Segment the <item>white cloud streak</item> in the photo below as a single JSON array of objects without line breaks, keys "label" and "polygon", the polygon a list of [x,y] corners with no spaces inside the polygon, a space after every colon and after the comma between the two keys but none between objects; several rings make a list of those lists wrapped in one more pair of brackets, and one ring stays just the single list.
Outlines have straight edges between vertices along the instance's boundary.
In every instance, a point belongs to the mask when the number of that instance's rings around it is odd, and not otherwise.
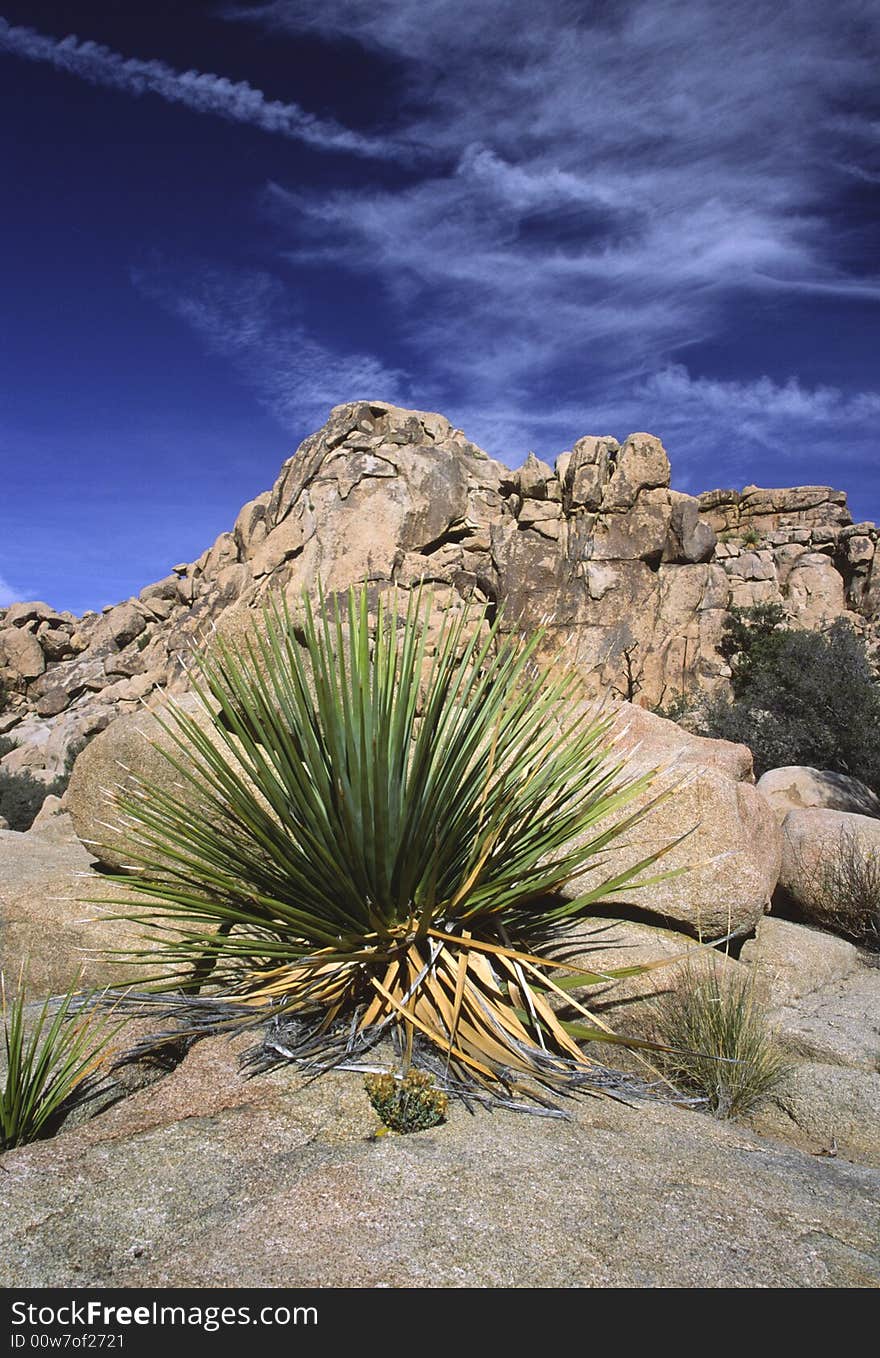
[{"label": "white cloud streak", "polygon": [[222,271],[202,266],[187,273],[139,270],[132,273],[135,286],[169,312],[186,322],[199,336],[209,351],[224,357],[282,427],[299,438],[325,420],[331,407],[354,399],[379,399],[406,402],[406,378],[371,355],[339,352],[318,341],[298,318],[282,283],[261,270]]},{"label": "white cloud streak", "polygon": [[[502,24],[496,7],[459,0],[348,0],[271,0],[228,10],[226,16],[290,34],[353,38],[399,64],[412,138],[434,155],[433,168],[393,192],[373,185],[331,193],[278,183],[268,187],[264,209],[286,236],[285,260],[306,273],[315,262],[365,276],[382,287],[424,387],[419,404],[436,398],[457,422],[475,416],[474,435],[501,454],[501,436],[537,442],[558,429],[565,442],[586,428],[623,430],[638,411],[637,427],[705,428],[736,410],[751,422],[744,441],[769,446],[785,418],[818,428],[874,420],[877,396],[787,382],[786,298],[815,298],[817,349],[825,342],[818,309],[826,303],[880,300],[876,261],[857,257],[834,209],[854,170],[871,177],[877,170],[873,117],[840,112],[876,99],[876,51],[880,49],[880,11],[860,0],[843,0],[831,10],[801,1],[621,0],[576,6],[567,0],[506,0]],[[780,372],[740,385],[683,377],[682,357],[708,340],[722,346],[731,313],[738,305],[778,327]],[[748,340],[732,330],[731,358],[748,369]]]},{"label": "white cloud streak", "polygon": [[28,27],[13,26],[0,16],[0,50],[30,61],[45,63],[91,83],[137,96],[151,93],[170,103],[182,105],[200,114],[211,114],[282,136],[323,151],[341,152],[360,157],[387,159],[405,157],[410,153],[400,144],[356,133],[331,120],[315,117],[296,103],[272,100],[246,82],[234,82],[223,76],[194,70],[180,72],[161,61],[130,58],[94,42],[71,35],[61,39],[45,36]]},{"label": "white cloud streak", "polygon": [[532,448],[549,459],[583,432],[621,437],[639,428],[660,434],[675,453],[674,468],[697,489],[707,489],[719,472],[714,466],[709,477],[703,463],[707,449],[725,447],[726,474],[758,475],[756,470],[771,453],[776,475],[785,475],[785,463],[811,449],[821,458],[825,439],[836,446],[835,462],[822,478],[836,477],[865,451],[865,439],[858,439],[859,431],[866,431],[869,447],[880,416],[880,391],[846,393],[832,386],[807,387],[793,377],[780,383],[765,375],[751,381],[719,380],[693,376],[684,364],[672,364],[633,383],[611,383],[603,393],[595,392],[532,412],[513,406],[480,407],[465,405],[447,413],[489,451]]},{"label": "white cloud streak", "polygon": [[683,410],[692,407],[717,414],[727,419],[753,419],[757,417],[773,421],[783,420],[813,424],[834,424],[876,420],[880,415],[880,392],[864,392],[847,395],[837,388],[826,386],[805,388],[794,376],[784,383],[777,383],[766,375],[748,382],[693,378],[684,365],[673,365],[648,378],[640,390],[645,397],[669,404],[673,403]]},{"label": "white cloud streak", "polygon": [[619,437],[633,429],[648,429],[662,436],[670,453],[679,488],[698,492],[720,484],[740,485],[747,481],[770,485],[816,482],[857,490],[861,482],[872,494],[877,487],[875,431],[880,414],[880,391],[845,391],[829,385],[807,386],[794,377],[779,382],[766,374],[752,380],[724,380],[695,376],[683,364],[671,364],[631,385],[618,384],[590,405],[589,426],[597,432],[609,430]]}]

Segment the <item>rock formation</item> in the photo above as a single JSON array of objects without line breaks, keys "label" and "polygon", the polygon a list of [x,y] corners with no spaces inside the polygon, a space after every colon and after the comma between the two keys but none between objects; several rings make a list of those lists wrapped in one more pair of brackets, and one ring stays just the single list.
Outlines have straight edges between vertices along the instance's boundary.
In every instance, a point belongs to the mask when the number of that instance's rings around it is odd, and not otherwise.
[{"label": "rock formation", "polygon": [[243,506],[233,526],[193,563],[176,565],[166,577],[110,609],[77,618],[41,602],[17,603],[0,614],[0,681],[10,697],[0,727],[13,747],[2,766],[50,782],[88,740],[117,716],[154,703],[161,691],[185,688],[181,662],[212,623],[235,630],[272,591],[284,591],[293,604],[320,579],[329,593],[366,578],[382,586],[430,582],[442,607],[470,598],[504,606],[507,625],[529,630],[544,622],[553,645],[563,644],[594,693],[611,690],[644,705],[668,701],[681,692],[723,687],[730,671],[717,648],[730,606],[778,601],[796,626],[818,628],[843,615],[873,640],[880,606],[880,573],[873,570],[877,531],[872,524],[852,524],[844,493],[825,487],[709,492],[696,498],[669,489],[670,467],[661,442],[650,434],[634,433],[622,444],[609,437],[582,437],[551,466],[531,455],[516,472],[491,459],[440,415],[363,402],[344,405],[286,461],[273,488]]},{"label": "rock formation", "polygon": [[[873,571],[877,529],[851,523],[844,494],[825,487],[710,492],[698,498],[672,491],[663,444],[649,434],[582,438],[550,466],[531,455],[517,472],[486,456],[440,416],[374,403],[341,405],[205,553],[117,606],[79,618],[35,601],[0,610],[1,765],[49,783],[84,749],[63,803],[51,796],[27,835],[0,829],[0,965],[13,976],[27,958],[33,993],[119,979],[107,950],[137,946],[138,930],[117,918],[129,893],[91,865],[127,862],[107,805],[127,766],[159,782],[168,773],[156,711],[169,691],[188,705],[186,659],[212,626],[233,640],[250,630],[264,601],[280,591],[296,613],[304,590],[332,593],[367,578],[375,591],[427,582],[444,610],[471,599],[504,609],[505,626],[530,631],[540,624],[582,669],[586,694],[617,693],[615,740],[632,773],[663,767],[651,792],[674,789],[603,861],[603,877],[688,833],[655,869],[689,869],[642,890],[611,893],[581,940],[562,938],[566,959],[599,971],[665,958],[671,965],[585,994],[600,1020],[620,1032],[645,1036],[656,999],[677,984],[682,957],[735,981],[756,982],[792,1067],[787,1083],[751,1125],[726,1126],[686,1109],[590,1101],[572,1107],[572,1120],[521,1119],[510,1136],[508,1115],[454,1108],[444,1129],[378,1141],[359,1077],[339,1073],[311,1083],[290,1067],[245,1082],[236,1066],[239,1049],[225,1038],[200,1041],[173,1071],[136,1072],[119,1103],[49,1142],[4,1155],[10,1243],[7,1285],[308,1285],[421,1286],[427,1276],[444,1284],[586,1286],[877,1286],[876,1219],[880,1095],[875,1016],[880,1005],[880,971],[851,942],[775,914],[781,890],[810,921],[808,887],[845,829],[877,854],[880,819],[874,795],[851,779],[803,768],[773,771],[756,788],[747,747],[698,737],[645,709],[680,693],[723,688],[730,674],[718,647],[731,606],[779,602],[794,626],[818,629],[844,615],[872,643],[880,636],[880,574]],[[258,1249],[230,1254],[229,1222],[258,1221]],[[460,1200],[486,1228],[462,1263]],[[733,934],[731,956],[705,952],[693,939]],[[618,1178],[626,1191],[604,1216],[594,1206]],[[690,1228],[667,1230],[667,1198]],[[159,1198],[145,1190],[158,1174],[168,1182]],[[291,1202],[301,1229],[289,1250]],[[558,1203],[575,1203],[575,1232]],[[266,1175],[266,1145],[280,1148]],[[465,1190],[449,1197],[450,1173]],[[547,1188],[536,1214],[535,1185]]]}]

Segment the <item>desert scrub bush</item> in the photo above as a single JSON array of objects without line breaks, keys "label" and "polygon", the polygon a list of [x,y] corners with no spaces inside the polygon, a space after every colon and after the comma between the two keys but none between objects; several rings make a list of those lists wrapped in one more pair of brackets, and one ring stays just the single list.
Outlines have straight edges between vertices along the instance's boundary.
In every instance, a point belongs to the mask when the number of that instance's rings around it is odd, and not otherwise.
[{"label": "desert scrub bush", "polygon": [[68,775],[60,775],[48,784],[35,777],[26,770],[17,772],[0,768],[0,814],[8,823],[11,830],[28,831],[48,795],[62,796],[70,779]]},{"label": "desert scrub bush", "polygon": [[719,1118],[736,1117],[758,1109],[783,1082],[788,1066],[769,1026],[765,1009],[756,996],[754,978],[725,978],[717,964],[701,967],[689,964],[682,969],[678,986],[664,995],[654,1008],[654,1021],[659,1039],[668,1050],[660,1055],[660,1063],[668,1076],[682,1091],[703,1097],[710,1111]]},{"label": "desert scrub bush", "polygon": [[798,764],[850,775],[880,792],[880,693],[864,644],[847,621],[840,619],[824,632],[797,630],[785,627],[783,610],[777,605],[762,605],[749,609],[733,609],[720,650],[730,660],[732,697],[698,702],[682,721],[701,735],[747,744],[753,752],[757,776],[772,768]]},{"label": "desert scrub bush", "polygon": [[4,1151],[51,1135],[74,1104],[96,1091],[100,1082],[97,1076],[107,1045],[121,1026],[82,1008],[83,998],[73,988],[57,1000],[46,999],[32,1023],[28,1023],[28,1004],[21,976],[15,995],[9,997],[5,979],[0,973],[0,1004],[2,1011],[6,1068],[0,1098],[0,1150]]},{"label": "desert scrub bush", "polygon": [[432,1076],[425,1071],[412,1068],[404,1075],[399,1077],[390,1072],[367,1074],[364,1083],[370,1102],[385,1127],[394,1132],[409,1133],[427,1129],[445,1122],[448,1106],[447,1096],[436,1084]]},{"label": "desert scrub bush", "polygon": [[658,702],[650,707],[650,711],[661,718],[685,725],[695,706],[700,700],[699,694],[681,692],[675,695],[666,702]]},{"label": "desert scrub bush", "polygon": [[[47,797],[51,795],[61,797],[67,789],[75,760],[88,741],[80,740],[72,743],[67,752],[62,772],[47,784],[26,770],[18,771],[0,769],[0,815],[6,819],[11,829],[21,832],[29,830]],[[16,748],[13,741],[9,748]]]},{"label": "desert scrub bush", "polygon": [[835,849],[822,859],[812,879],[808,914],[811,921],[873,952],[880,952],[880,855],[863,844],[858,835],[844,829],[840,832]]},{"label": "desert scrub bush", "polygon": [[[449,1086],[516,1101],[626,1081],[588,1056],[578,1042],[612,1039],[582,1004],[572,1022],[558,1020],[547,998],[566,989],[539,948],[550,930],[651,869],[656,853],[609,880],[601,872],[602,852],[648,812],[653,802],[631,803],[651,786],[651,772],[631,779],[606,745],[611,718],[584,719],[576,673],[559,670],[550,675],[535,660],[540,634],[527,643],[504,634],[479,609],[445,613],[436,628],[430,597],[415,590],[402,610],[396,590],[378,600],[375,626],[371,625],[366,587],[313,609],[307,598],[295,628],[284,603],[265,610],[262,628],[236,650],[221,640],[198,658],[191,684],[211,729],[173,705],[165,720],[176,787],[140,783],[119,798],[134,872],[119,879],[141,896],[144,908],[120,916],[139,919],[159,945],[149,956],[161,994],[131,1002],[208,1027],[271,1023],[256,1061],[293,1060],[314,1071],[357,1062],[388,1036],[396,1041],[404,1063],[429,1064]],[[591,866],[595,885],[569,903],[553,893]],[[180,967],[188,967],[208,994],[180,994]],[[581,967],[576,984],[603,980]]]}]

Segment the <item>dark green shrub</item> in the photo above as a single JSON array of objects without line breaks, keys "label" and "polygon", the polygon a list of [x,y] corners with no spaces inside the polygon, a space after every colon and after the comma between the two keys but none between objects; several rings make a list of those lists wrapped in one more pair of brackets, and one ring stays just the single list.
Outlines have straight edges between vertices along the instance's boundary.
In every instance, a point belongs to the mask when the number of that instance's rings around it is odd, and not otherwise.
[{"label": "dark green shrub", "polygon": [[49,784],[44,783],[27,771],[16,772],[0,769],[0,814],[8,823],[10,830],[28,831],[48,795],[61,796],[67,788],[68,775],[60,775]]},{"label": "dark green shrub", "polygon": [[676,695],[667,703],[658,703],[649,708],[653,713],[661,718],[675,722],[686,727],[692,719],[696,706],[699,700],[694,694],[681,693]]},{"label": "dark green shrub", "polygon": [[754,667],[766,662],[771,658],[777,645],[780,632],[785,630],[786,613],[780,604],[759,604],[749,608],[731,607],[719,651],[731,663],[733,692],[738,695]]},{"label": "dark green shrub", "polygon": [[[18,772],[0,769],[0,814],[8,823],[11,830],[24,831],[30,829],[46,798],[51,795],[61,797],[67,789],[75,760],[88,743],[85,738],[72,742],[66,753],[63,771],[47,785],[26,770]],[[0,738],[0,757],[16,746],[13,741],[8,741],[4,750],[4,738]]]},{"label": "dark green shrub", "polygon": [[[84,739],[71,744],[64,760],[64,770],[50,783],[45,783],[24,769],[17,773],[9,769],[0,769],[0,815],[8,822],[10,830],[29,830],[33,824],[39,811],[47,797],[64,797],[75,760],[87,743]],[[0,758],[16,747],[14,741],[4,741],[0,736]]]},{"label": "dark green shrub", "polygon": [[840,618],[825,632],[796,630],[782,626],[782,609],[775,605],[762,605],[750,610],[734,610],[720,649],[731,660],[733,699],[719,698],[692,709],[685,722],[704,735],[748,744],[754,754],[756,775],[779,766],[805,765],[856,777],[875,790],[880,790],[880,691],[873,676],[864,645],[849,623]]}]

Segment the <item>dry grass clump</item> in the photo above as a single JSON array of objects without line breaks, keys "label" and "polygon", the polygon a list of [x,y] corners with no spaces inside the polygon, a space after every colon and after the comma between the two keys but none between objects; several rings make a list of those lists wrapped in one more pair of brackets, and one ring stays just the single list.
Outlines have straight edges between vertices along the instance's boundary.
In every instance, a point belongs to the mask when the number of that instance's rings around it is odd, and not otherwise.
[{"label": "dry grass clump", "polygon": [[756,996],[753,978],[728,978],[716,966],[700,969],[690,965],[683,970],[680,986],[667,994],[657,1003],[654,1016],[660,1040],[672,1050],[660,1057],[666,1073],[684,1092],[704,1097],[711,1112],[719,1118],[737,1117],[756,1110],[781,1085],[789,1066],[769,1026],[765,1009]]},{"label": "dry grass clump", "polygon": [[809,914],[811,921],[871,951],[880,952],[880,854],[867,849],[856,834],[842,830],[835,850],[820,867],[809,903]]}]

